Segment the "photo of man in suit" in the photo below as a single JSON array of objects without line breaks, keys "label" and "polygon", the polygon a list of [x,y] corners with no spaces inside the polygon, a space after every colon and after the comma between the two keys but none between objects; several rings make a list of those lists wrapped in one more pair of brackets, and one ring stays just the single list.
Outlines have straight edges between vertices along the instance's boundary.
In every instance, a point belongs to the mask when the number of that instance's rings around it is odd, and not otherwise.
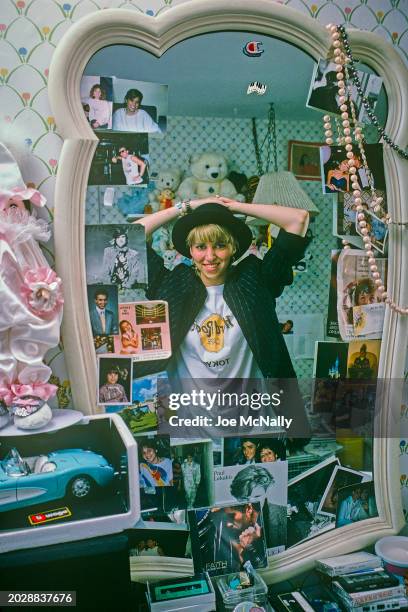
[{"label": "photo of man in suit", "polygon": [[101,288],[95,290],[93,297],[95,302],[89,306],[90,318],[93,336],[110,335],[118,334],[118,318],[112,310],[107,307],[109,299],[109,295],[107,291]]}]

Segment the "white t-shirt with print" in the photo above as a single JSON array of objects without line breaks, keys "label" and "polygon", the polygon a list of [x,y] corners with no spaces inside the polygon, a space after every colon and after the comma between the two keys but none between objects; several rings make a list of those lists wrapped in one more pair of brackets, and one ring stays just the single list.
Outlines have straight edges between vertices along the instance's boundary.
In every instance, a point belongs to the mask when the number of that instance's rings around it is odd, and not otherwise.
[{"label": "white t-shirt with print", "polygon": [[170,378],[191,379],[224,378],[247,379],[262,378],[262,374],[256,362],[248,344],[236,319],[224,299],[223,295],[224,285],[206,287],[207,293],[207,298],[203,307],[198,314],[183,342],[169,365],[168,374]]}]

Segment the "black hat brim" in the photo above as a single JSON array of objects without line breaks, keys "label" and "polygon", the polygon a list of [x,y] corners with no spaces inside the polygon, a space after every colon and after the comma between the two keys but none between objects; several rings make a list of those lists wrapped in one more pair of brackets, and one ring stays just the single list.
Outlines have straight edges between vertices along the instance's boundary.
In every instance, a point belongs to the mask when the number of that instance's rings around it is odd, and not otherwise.
[{"label": "black hat brim", "polygon": [[223,205],[215,203],[209,203],[197,207],[194,211],[179,218],[174,226],[172,233],[172,241],[176,250],[187,258],[191,258],[190,249],[187,244],[186,240],[189,233],[193,228],[204,225],[216,224],[228,230],[237,241],[238,246],[235,258],[241,257],[248,249],[252,241],[252,234],[250,229],[243,221],[239,219],[227,208]]}]

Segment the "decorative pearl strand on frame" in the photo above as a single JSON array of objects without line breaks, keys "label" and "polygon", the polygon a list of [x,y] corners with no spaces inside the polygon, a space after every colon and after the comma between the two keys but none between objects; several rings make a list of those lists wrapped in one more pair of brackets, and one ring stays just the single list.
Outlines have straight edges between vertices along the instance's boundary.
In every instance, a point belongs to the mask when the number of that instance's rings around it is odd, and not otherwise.
[{"label": "decorative pearl strand on frame", "polygon": [[[337,138],[338,144],[345,147],[351,179],[352,193],[357,215],[357,221],[362,235],[370,272],[376,286],[379,298],[383,301],[393,310],[402,315],[408,315],[408,308],[397,305],[388,294],[385,287],[376,263],[372,237],[367,226],[361,196],[361,189],[357,176],[356,160],[353,151],[353,144],[352,132],[359,149],[363,165],[368,177],[372,198],[369,206],[376,213],[380,213],[383,199],[377,196],[374,187],[373,178],[368,166],[364,148],[364,140],[362,127],[358,126],[354,105],[351,95],[351,91],[348,67],[351,65],[354,77],[355,73],[350,49],[344,27],[330,24],[325,27],[330,31],[333,43],[339,99],[339,108],[341,112],[341,126],[343,134]],[[326,143],[330,146],[334,143],[330,115],[323,116]],[[386,214],[382,219],[387,224],[394,223]],[[351,245],[343,239],[343,248],[348,249]],[[394,143],[388,142],[395,150],[399,149]],[[363,91],[357,91],[361,97]],[[387,136],[387,142],[391,140]]]}]

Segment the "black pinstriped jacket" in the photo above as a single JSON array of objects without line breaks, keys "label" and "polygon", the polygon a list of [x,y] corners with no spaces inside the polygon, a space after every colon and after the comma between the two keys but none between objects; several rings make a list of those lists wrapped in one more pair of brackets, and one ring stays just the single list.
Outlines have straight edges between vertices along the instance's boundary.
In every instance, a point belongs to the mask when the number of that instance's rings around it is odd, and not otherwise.
[{"label": "black pinstriped jacket", "polygon": [[[236,318],[264,378],[294,378],[295,374],[281,331],[275,310],[275,299],[280,296],[285,286],[293,282],[292,266],[301,259],[309,240],[281,230],[272,247],[262,260],[251,254],[229,269],[225,283],[223,297]],[[205,302],[207,295],[205,287],[191,267],[181,264],[171,271],[165,269],[162,258],[148,245],[148,272],[149,284],[146,294],[148,299],[168,301],[169,307],[170,326],[173,356],[175,354]],[[154,371],[165,370],[168,360],[162,360],[145,364],[135,364],[136,375],[141,376]]]}]

